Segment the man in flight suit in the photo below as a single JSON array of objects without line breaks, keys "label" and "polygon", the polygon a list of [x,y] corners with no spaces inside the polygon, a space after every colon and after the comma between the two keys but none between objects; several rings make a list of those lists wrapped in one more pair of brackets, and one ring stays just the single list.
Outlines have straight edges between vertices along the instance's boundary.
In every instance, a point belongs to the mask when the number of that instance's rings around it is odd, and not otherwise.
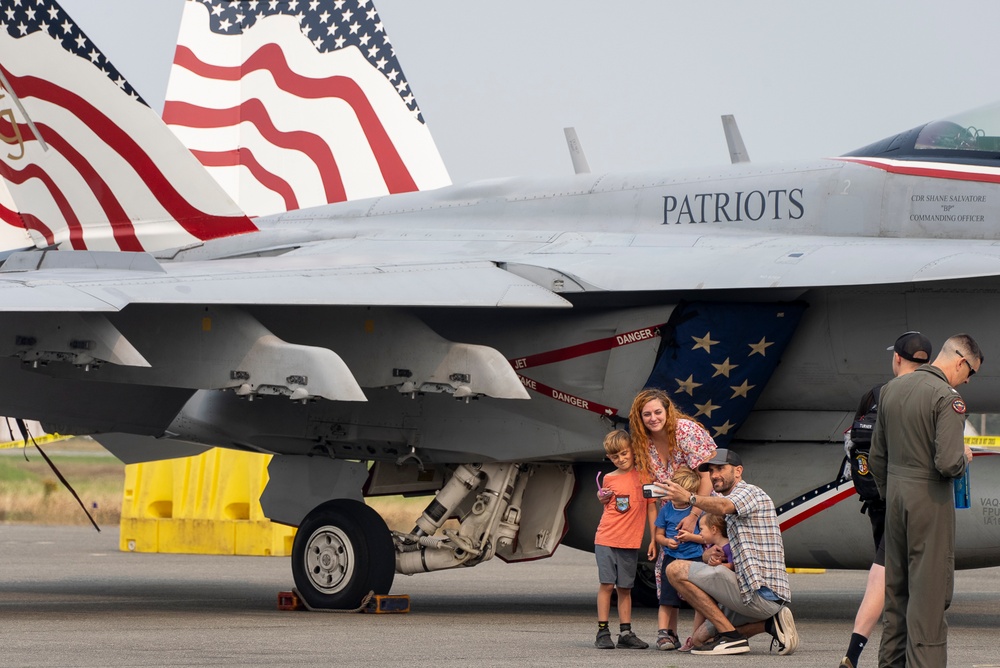
[{"label": "man in flight suit", "polygon": [[967,383],[985,360],[977,343],[968,335],[958,334],[947,340],[932,364],[923,365],[913,372],[890,381],[883,388],[868,461],[879,490],[887,504],[885,530],[885,620],[879,655],[880,667],[937,668],[947,665],[947,625],[943,616],[953,594],[955,522],[953,479],[962,476],[973,453],[963,442],[966,406],[955,387]]},{"label": "man in flight suit", "polygon": [[[874,502],[869,499],[878,494],[877,490],[869,491],[875,484],[868,465],[868,456],[857,449],[857,444],[852,444],[847,454],[852,460],[852,476],[858,486],[858,476],[867,472],[866,482],[858,490],[865,489],[863,511],[867,511],[870,519],[876,552],[870,569],[862,602],[858,610],[847,651],[838,668],[856,668],[859,664],[860,656],[877,623],[882,619],[885,596],[885,501]],[[932,342],[919,332],[910,331],[901,335],[889,349],[893,351],[891,366],[894,377],[905,375],[930,362],[932,353]],[[874,387],[862,398],[853,423],[858,426],[860,420],[872,423],[871,430],[874,431],[874,422],[877,415],[878,395],[884,383]],[[865,445],[870,447],[871,436],[869,432]],[[863,470],[856,464],[860,459],[864,462]],[[860,431],[852,428],[850,434],[854,436]]]}]

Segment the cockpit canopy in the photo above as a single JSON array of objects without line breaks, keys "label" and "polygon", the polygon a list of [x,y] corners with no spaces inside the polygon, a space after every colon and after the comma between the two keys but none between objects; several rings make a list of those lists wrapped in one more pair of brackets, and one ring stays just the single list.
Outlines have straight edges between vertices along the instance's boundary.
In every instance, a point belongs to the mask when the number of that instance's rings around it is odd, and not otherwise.
[{"label": "cockpit canopy", "polygon": [[877,157],[907,160],[940,161],[986,164],[1000,164],[1000,102],[977,109],[961,113],[944,119],[934,121],[845,154],[852,157]]}]

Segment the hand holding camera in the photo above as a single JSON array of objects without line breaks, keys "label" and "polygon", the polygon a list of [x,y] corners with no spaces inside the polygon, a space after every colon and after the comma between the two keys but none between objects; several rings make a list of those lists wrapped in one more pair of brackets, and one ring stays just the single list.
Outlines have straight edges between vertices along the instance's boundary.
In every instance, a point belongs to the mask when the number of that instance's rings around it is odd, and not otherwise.
[{"label": "hand holding camera", "polygon": [[661,485],[657,483],[651,483],[643,485],[643,496],[646,498],[661,498],[667,496],[667,492],[663,489]]}]

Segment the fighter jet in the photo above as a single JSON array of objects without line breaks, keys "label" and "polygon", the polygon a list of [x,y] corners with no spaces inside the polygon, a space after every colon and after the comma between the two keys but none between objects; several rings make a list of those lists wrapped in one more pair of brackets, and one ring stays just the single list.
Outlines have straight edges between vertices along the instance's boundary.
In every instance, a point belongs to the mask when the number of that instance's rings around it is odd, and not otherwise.
[{"label": "fighter jet", "polygon": [[[287,14],[290,3],[189,1],[176,64],[187,72],[169,91],[164,123],[55,1],[0,0],[4,18],[0,32],[0,134],[8,146],[0,170],[36,248],[11,254],[0,269],[0,414],[35,420],[61,434],[92,434],[127,461],[164,458],[213,445],[274,455],[262,504],[269,518],[298,527],[291,567],[298,590],[312,607],[353,608],[367,592],[387,593],[395,575],[473,566],[495,557],[517,562],[549,556],[561,544],[590,548],[600,509],[591,481],[602,468],[600,443],[607,431],[625,424],[633,395],[645,386],[661,386],[717,440],[742,454],[749,479],[767,490],[779,508],[789,566],[868,567],[870,537],[844,466],[842,439],[860,395],[890,374],[885,348],[903,331],[918,329],[937,343],[961,327],[984,342],[1000,318],[992,307],[999,285],[1000,107],[987,108],[929,123],[839,157],[776,166],[740,161],[712,169],[629,174],[582,173],[547,179],[508,179],[451,186],[371,3],[308,3]],[[973,508],[959,512],[957,564],[965,568],[1000,564],[996,457],[984,452],[972,463]],[[392,532],[363,499],[381,494],[436,494],[409,532]],[[996,377],[987,365],[962,395],[978,412],[1000,411]]]}]

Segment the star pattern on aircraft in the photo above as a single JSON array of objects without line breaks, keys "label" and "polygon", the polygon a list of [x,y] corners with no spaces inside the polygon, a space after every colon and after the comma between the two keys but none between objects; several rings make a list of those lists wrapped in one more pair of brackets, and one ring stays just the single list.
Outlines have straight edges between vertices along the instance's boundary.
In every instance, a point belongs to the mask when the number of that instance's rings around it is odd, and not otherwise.
[{"label": "star pattern on aircraft", "polygon": [[724,424],[713,427],[713,438],[717,438],[721,436],[725,436],[728,435],[730,430],[735,426],[731,422],[727,420]]},{"label": "star pattern on aircraft", "polygon": [[17,2],[12,7],[8,6],[0,16],[0,29],[17,38],[28,36],[38,32],[43,32],[60,43],[65,50],[79,57],[88,59],[121,89],[131,97],[142,101],[138,94],[113,65],[96,47],[94,43],[71,21],[63,9],[57,5],[43,0],[35,3]]},{"label": "star pattern on aircraft", "polygon": [[714,411],[720,408],[720,406],[713,404],[711,400],[710,400],[704,404],[695,404],[696,408],[698,408],[698,412],[694,416],[704,415],[710,419],[711,419],[713,411]]},{"label": "star pattern on aircraft", "polygon": [[719,341],[711,340],[711,332],[707,332],[703,337],[691,337],[696,343],[692,350],[702,349],[711,355],[711,346],[720,343]]},{"label": "star pattern on aircraft", "polygon": [[240,34],[250,29],[262,19],[277,15],[287,16],[297,21],[301,33],[319,53],[323,53],[354,48],[374,67],[393,83],[398,95],[421,123],[423,119],[414,97],[409,91],[409,86],[378,13],[366,0],[335,3],[334,12],[329,12],[329,3],[268,0],[264,2],[241,0],[221,5],[211,0],[199,0],[210,10],[211,28],[216,33],[228,35]]},{"label": "star pattern on aircraft", "polygon": [[677,346],[676,351],[661,355],[647,385],[671,391],[678,406],[688,414],[696,417],[713,435],[719,447],[724,447],[746,419],[775,367],[799,319],[800,312],[797,306],[778,304],[741,305],[737,317],[723,313],[721,309],[733,306],[698,302],[675,309],[667,326],[675,324],[674,341],[694,341],[691,346]]},{"label": "star pattern on aircraft", "polygon": [[730,364],[730,358],[727,357],[721,364],[717,364],[713,363],[712,366],[717,370],[713,377],[720,375],[722,375],[728,378],[731,371],[740,365]]},{"label": "star pattern on aircraft", "polygon": [[703,384],[695,382],[692,374],[685,380],[675,379],[679,386],[675,393],[679,393],[684,392],[693,397],[695,388],[699,387]]},{"label": "star pattern on aircraft", "polygon": [[762,337],[758,343],[754,344],[748,344],[751,349],[750,355],[759,354],[762,356],[766,356],[766,349],[772,345],[773,345],[773,342],[767,342],[765,337]]}]

